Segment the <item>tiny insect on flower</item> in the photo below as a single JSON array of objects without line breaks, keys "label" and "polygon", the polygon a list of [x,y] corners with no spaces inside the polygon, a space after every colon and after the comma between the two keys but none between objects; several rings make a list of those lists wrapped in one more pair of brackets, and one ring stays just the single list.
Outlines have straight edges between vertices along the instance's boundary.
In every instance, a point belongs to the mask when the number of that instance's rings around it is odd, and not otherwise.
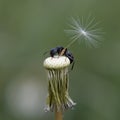
[{"label": "tiny insect on flower", "polygon": [[71,71],[73,69],[74,65],[75,62],[74,57],[70,51],[68,49],[61,46],[57,46],[57,47],[51,49],[50,52],[50,56],[53,57],[57,55],[60,56],[65,56],[70,60],[70,64],[72,64]]},{"label": "tiny insect on flower", "polygon": [[95,18],[90,19],[92,18],[89,15],[88,17],[85,21],[82,17],[82,19],[79,19],[79,16],[77,19],[73,18],[71,18],[71,23],[70,21],[69,26],[70,28],[64,31],[69,35],[70,35],[72,41],[68,44],[67,48],[71,45],[77,40],[80,42],[78,43],[84,42],[86,46],[91,47],[98,47],[100,44],[102,40],[102,37],[103,33],[101,28],[98,28],[98,22],[95,22]]}]

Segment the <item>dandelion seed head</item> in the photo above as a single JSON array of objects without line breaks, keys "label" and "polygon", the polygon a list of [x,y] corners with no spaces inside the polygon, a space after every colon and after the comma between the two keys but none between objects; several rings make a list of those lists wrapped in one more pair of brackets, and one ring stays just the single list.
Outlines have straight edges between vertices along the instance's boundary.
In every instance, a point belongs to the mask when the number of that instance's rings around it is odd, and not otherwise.
[{"label": "dandelion seed head", "polygon": [[70,28],[64,31],[69,35],[70,35],[71,41],[68,45],[68,47],[72,44],[77,40],[80,42],[78,43],[84,42],[86,46],[93,47],[98,47],[100,44],[102,40],[102,35],[103,33],[101,28],[98,28],[99,21],[98,23],[97,21],[96,23],[95,18],[91,18],[91,16],[87,16],[89,17],[87,19],[81,18],[83,19],[79,19],[79,16],[77,19],[71,18],[71,23],[70,21],[69,26]]}]

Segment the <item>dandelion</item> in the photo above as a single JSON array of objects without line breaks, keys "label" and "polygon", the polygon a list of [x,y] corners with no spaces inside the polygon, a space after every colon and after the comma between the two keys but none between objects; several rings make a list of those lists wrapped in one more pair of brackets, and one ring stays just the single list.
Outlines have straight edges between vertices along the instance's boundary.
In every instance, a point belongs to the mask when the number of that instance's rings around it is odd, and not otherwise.
[{"label": "dandelion", "polygon": [[65,47],[67,48],[71,45],[77,40],[80,42],[78,43],[84,42],[86,46],[91,47],[98,47],[100,44],[102,40],[102,35],[103,33],[101,28],[98,28],[98,24],[100,23],[96,22],[95,23],[95,18],[92,18],[91,20],[91,16],[87,16],[89,17],[85,20],[83,19],[85,18],[79,19],[79,17],[76,19],[72,17],[71,19],[71,23],[70,21],[69,26],[70,28],[64,31],[69,35],[70,35],[72,41]]},{"label": "dandelion", "polygon": [[48,92],[47,101],[46,105],[47,104],[45,108],[45,111],[55,111],[56,120],[62,120],[62,112],[67,109],[72,108],[75,104],[70,97],[68,92],[69,86],[69,81],[68,66],[70,65],[70,61],[68,57],[64,56],[53,56],[55,57],[50,57],[46,58],[43,64],[47,71],[48,81]]},{"label": "dandelion", "polygon": [[48,84],[48,92],[47,101],[45,109],[47,111],[54,111],[56,120],[61,120],[63,119],[62,114],[64,110],[71,108],[77,104],[73,102],[73,101],[69,95],[69,76],[68,67],[69,67],[71,63],[73,68],[74,62],[74,57],[71,52],[66,49],[69,47],[75,42],[78,40],[81,44],[81,42],[85,42],[86,46],[93,47],[91,46],[96,47],[98,46],[100,41],[101,41],[101,33],[102,35],[101,29],[97,28],[98,23],[95,23],[95,18],[90,19],[90,17],[89,16],[85,22],[82,17],[82,19],[81,21],[78,17],[77,19],[72,18],[72,20],[70,24],[69,23],[70,29],[64,31],[67,32],[71,37],[72,41],[65,47],[58,46],[50,50],[50,57],[46,58],[43,63],[43,65],[45,68],[47,72]]}]

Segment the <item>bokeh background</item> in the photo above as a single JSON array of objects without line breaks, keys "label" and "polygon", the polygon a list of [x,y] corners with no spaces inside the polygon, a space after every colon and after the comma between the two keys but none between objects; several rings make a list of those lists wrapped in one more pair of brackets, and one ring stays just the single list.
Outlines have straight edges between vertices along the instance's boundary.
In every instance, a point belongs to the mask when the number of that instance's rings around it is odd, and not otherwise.
[{"label": "bokeh background", "polygon": [[64,114],[64,120],[120,120],[120,1],[118,0],[0,0],[0,120],[54,120],[54,113],[51,112],[45,113],[43,109],[45,105],[47,92],[47,78],[45,70],[42,64],[46,56],[43,56],[43,53],[54,47],[58,45],[64,46],[70,42],[68,37],[64,32],[64,30],[67,26],[67,22],[70,17],[83,16],[87,17],[91,13],[98,21],[102,21],[101,27],[103,28],[104,36],[104,40],[100,48],[94,49],[86,48],[76,42],[70,49],[74,55],[76,62],[73,71],[70,72],[70,95],[77,104],[74,109],[66,111]]}]

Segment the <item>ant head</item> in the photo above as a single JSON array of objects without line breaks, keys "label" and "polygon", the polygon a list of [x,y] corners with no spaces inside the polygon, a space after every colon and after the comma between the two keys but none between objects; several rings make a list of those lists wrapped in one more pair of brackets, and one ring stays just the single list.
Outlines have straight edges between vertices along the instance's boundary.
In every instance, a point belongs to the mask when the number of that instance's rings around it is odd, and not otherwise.
[{"label": "ant head", "polygon": [[57,46],[59,47],[52,48],[50,51],[50,56],[53,57],[55,56],[53,55],[59,55],[61,53],[64,48],[61,46]]},{"label": "ant head", "polygon": [[57,53],[60,54],[64,48],[65,47],[60,46],[55,48],[57,48]]}]

